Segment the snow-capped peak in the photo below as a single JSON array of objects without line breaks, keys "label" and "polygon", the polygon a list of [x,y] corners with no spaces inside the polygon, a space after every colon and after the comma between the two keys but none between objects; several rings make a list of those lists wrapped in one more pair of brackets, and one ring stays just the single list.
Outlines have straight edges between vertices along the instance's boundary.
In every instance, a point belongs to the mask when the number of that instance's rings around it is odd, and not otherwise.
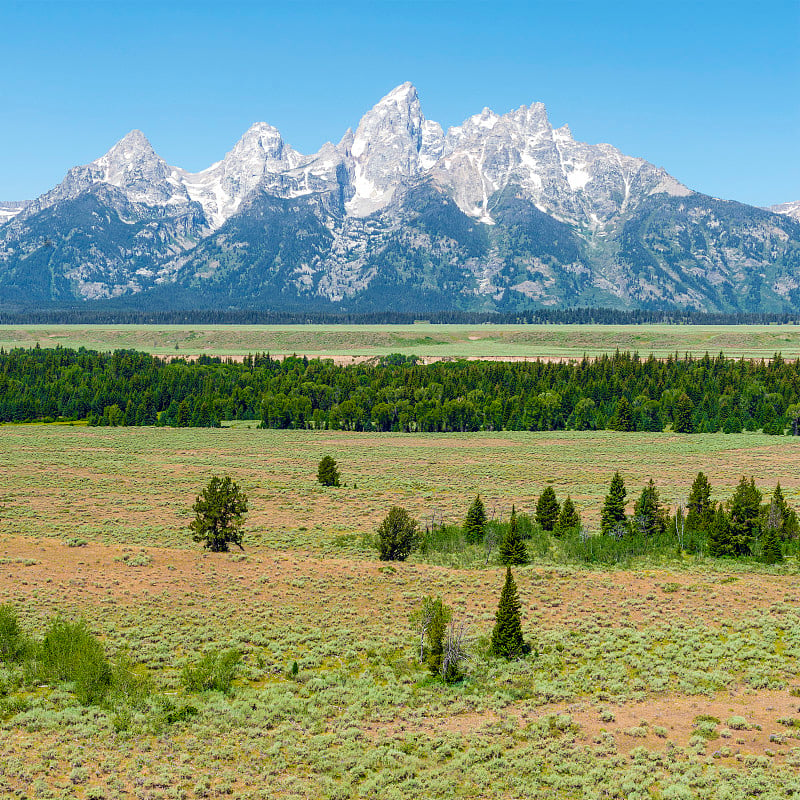
[{"label": "snow-capped peak", "polygon": [[386,205],[403,182],[433,165],[442,152],[443,134],[440,125],[425,120],[415,86],[407,82],[393,89],[363,116],[355,132],[350,150],[353,160],[353,183],[354,195],[347,205],[348,211],[358,217],[370,214]]},{"label": "snow-capped peak", "polygon": [[800,222],[800,201],[792,201],[789,202],[771,206],[767,209],[776,213],[788,216]]}]

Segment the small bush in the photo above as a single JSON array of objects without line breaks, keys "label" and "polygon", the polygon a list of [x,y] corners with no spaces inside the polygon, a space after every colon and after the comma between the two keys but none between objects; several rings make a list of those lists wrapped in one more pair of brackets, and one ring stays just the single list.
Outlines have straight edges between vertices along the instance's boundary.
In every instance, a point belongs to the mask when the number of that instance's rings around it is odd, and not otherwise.
[{"label": "small bush", "polygon": [[733,730],[744,730],[748,728],[747,722],[745,718],[741,716],[733,716],[728,719],[726,723],[727,727]]},{"label": "small bush", "polygon": [[10,663],[18,662],[24,657],[29,648],[28,640],[23,633],[18,621],[15,609],[9,604],[0,605],[0,661]]},{"label": "small bush", "polygon": [[221,652],[217,651],[211,651],[194,664],[185,666],[182,673],[182,682],[188,691],[199,692],[212,690],[226,693],[230,690],[241,659],[241,654],[236,648]]},{"label": "small bush", "polygon": [[75,695],[81,704],[88,705],[99,703],[105,698],[111,685],[112,672],[100,642],[87,628],[84,621],[72,623],[57,618],[52,621],[39,649],[38,662],[41,678],[49,682],[74,682]]}]

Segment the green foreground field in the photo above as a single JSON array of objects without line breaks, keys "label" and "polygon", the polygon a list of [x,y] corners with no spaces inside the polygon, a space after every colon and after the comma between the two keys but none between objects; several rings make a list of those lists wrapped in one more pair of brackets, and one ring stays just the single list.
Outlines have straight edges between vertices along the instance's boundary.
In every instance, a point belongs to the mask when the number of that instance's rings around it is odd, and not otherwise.
[{"label": "green foreground field", "polygon": [[384,356],[396,352],[428,358],[528,358],[544,357],[577,358],[600,355],[619,349],[665,357],[673,353],[716,354],[723,352],[731,357],[769,358],[779,351],[786,358],[800,358],[800,325],[712,326],[640,325],[609,326],[595,325],[314,325],[268,326],[184,325],[166,326],[124,325],[117,326],[49,325],[0,326],[0,347],[85,347],[98,350],[133,349],[163,355],[240,357],[254,352],[349,358]]},{"label": "green foreground field", "polygon": [[[707,472],[718,498],[727,497],[741,474],[752,475],[764,490],[780,480],[790,504],[800,505],[800,443],[791,437],[600,433],[392,434],[260,430],[242,425],[220,429],[93,428],[65,425],[0,426],[0,601],[13,603],[27,631],[39,637],[54,614],[85,618],[114,660],[124,651],[152,677],[156,692],[142,705],[80,707],[68,686],[24,686],[12,670],[0,670],[0,796],[57,798],[565,798],[663,800],[794,797],[800,794],[800,597],[796,559],[774,568],[684,557],[609,570],[540,562],[514,570],[522,599],[524,632],[536,654],[520,662],[497,661],[484,654],[504,574],[495,562],[467,569],[437,566],[415,556],[408,563],[382,564],[362,542],[393,503],[404,505],[419,518],[461,519],[477,490],[496,514],[507,515],[512,502],[527,512],[548,480],[561,498],[569,491],[592,528],[612,471],[621,470],[632,496],[652,476],[668,502],[685,495],[698,468]],[[439,594],[469,626],[472,657],[465,682],[448,687],[430,679],[415,657],[418,643],[408,618],[424,596]],[[210,555],[191,542],[187,526],[194,497],[213,473],[229,473],[251,498],[244,553]],[[236,647],[244,659],[232,693],[189,691],[181,670],[210,650]],[[314,481],[317,462],[326,453],[338,459],[346,487],[326,490]]]}]

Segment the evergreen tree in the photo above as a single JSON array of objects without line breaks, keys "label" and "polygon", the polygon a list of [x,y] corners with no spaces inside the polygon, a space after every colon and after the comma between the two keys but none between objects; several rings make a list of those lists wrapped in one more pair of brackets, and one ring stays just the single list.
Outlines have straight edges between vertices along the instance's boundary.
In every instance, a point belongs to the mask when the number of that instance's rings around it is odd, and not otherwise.
[{"label": "evergreen tree", "polygon": [[696,532],[708,530],[713,522],[714,514],[714,507],[711,501],[711,487],[703,471],[699,472],[692,485],[687,503],[687,511],[686,524],[689,529]]},{"label": "evergreen tree", "polygon": [[748,481],[743,475],[730,502],[731,536],[732,547],[735,555],[747,555],[751,553],[751,544],[758,537],[760,506],[762,496],[760,491],[756,488],[753,478]]},{"label": "evergreen tree", "polygon": [[556,532],[560,535],[568,531],[576,529],[580,526],[580,517],[569,495],[568,495],[561,508],[558,521],[556,528]]},{"label": "evergreen tree", "polygon": [[543,491],[538,500],[536,510],[536,520],[544,531],[552,532],[554,529],[558,520],[560,509],[555,493],[552,486],[547,486]]},{"label": "evergreen tree", "polygon": [[626,522],[625,507],[627,494],[622,477],[618,471],[614,475],[611,482],[609,492],[606,496],[601,514],[601,533],[606,534],[611,534],[620,526],[624,526]]},{"label": "evergreen tree", "polygon": [[776,527],[768,525],[764,534],[762,544],[762,558],[765,563],[770,565],[783,562],[783,555],[781,545],[779,532]]},{"label": "evergreen tree", "polygon": [[510,567],[507,566],[506,577],[497,612],[495,625],[492,632],[491,641],[491,654],[509,659],[518,658],[530,652],[530,647],[524,643],[521,626],[521,605],[518,597],[516,585],[512,575]]},{"label": "evergreen tree", "polygon": [[614,413],[609,422],[609,427],[611,430],[627,432],[633,431],[635,428],[632,417],[630,404],[626,397],[622,396],[618,401]]},{"label": "evergreen tree", "polygon": [[512,510],[508,532],[500,543],[499,550],[502,565],[523,565],[528,563],[529,559],[526,546],[519,532],[515,509],[512,505]]},{"label": "evergreen tree", "polygon": [[659,494],[651,477],[648,483],[643,489],[641,494],[635,505],[634,514],[635,525],[640,532],[648,536],[663,533],[666,528],[666,513],[660,502]]},{"label": "evergreen tree", "polygon": [[378,547],[380,560],[389,560],[404,561],[417,543],[417,522],[411,518],[407,511],[401,507],[392,507],[378,529]]},{"label": "evergreen tree", "polygon": [[486,523],[486,515],[485,508],[480,496],[478,494],[468,510],[464,526],[464,533],[467,543],[474,544],[483,541],[485,535]]},{"label": "evergreen tree", "polygon": [[673,431],[680,433],[693,433],[695,430],[692,415],[695,407],[687,394],[683,391],[676,400],[673,415]]},{"label": "evergreen tree", "polygon": [[711,524],[708,531],[709,554],[713,557],[723,557],[735,555],[735,550],[733,544],[731,526],[730,520],[721,503],[713,513]]},{"label": "evergreen tree", "polygon": [[780,523],[779,532],[781,540],[786,541],[798,538],[798,520],[796,512],[790,508],[786,501],[779,483],[777,483],[771,499],[771,506],[775,507],[780,516]]},{"label": "evergreen tree", "polygon": [[447,626],[452,618],[452,610],[437,597],[431,610],[431,614],[426,635],[428,646],[426,661],[429,670],[435,676],[441,675]]},{"label": "evergreen tree", "polygon": [[331,456],[324,456],[319,463],[318,468],[317,481],[324,486],[336,487],[340,486],[340,476],[336,462]]},{"label": "evergreen tree", "polygon": [[242,524],[244,515],[248,509],[246,496],[239,486],[228,476],[222,479],[214,475],[210,480],[207,486],[197,498],[193,507],[196,517],[189,526],[193,533],[193,541],[203,542],[204,546],[214,552],[227,552],[230,544],[236,544],[242,551]]}]

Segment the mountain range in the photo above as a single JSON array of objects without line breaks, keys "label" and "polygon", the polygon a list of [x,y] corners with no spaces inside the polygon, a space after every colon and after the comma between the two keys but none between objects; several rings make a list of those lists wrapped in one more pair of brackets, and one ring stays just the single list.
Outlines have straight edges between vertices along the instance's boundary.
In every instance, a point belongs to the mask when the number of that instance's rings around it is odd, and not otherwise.
[{"label": "mountain range", "polygon": [[663,169],[609,145],[576,142],[568,126],[553,128],[541,102],[499,115],[487,108],[447,131],[424,116],[415,86],[406,82],[382,98],[338,143],[326,143],[313,156],[296,152],[271,125],[256,122],[221,160],[196,174],[166,163],[138,129],[130,132],[97,161],[70,169],[61,184],[29,203],[0,203],[0,309],[54,308],[92,303],[105,307],[152,309],[192,308],[355,311],[512,310],[535,307],[683,308],[710,311],[800,311],[800,202],[763,209],[694,192]]}]

